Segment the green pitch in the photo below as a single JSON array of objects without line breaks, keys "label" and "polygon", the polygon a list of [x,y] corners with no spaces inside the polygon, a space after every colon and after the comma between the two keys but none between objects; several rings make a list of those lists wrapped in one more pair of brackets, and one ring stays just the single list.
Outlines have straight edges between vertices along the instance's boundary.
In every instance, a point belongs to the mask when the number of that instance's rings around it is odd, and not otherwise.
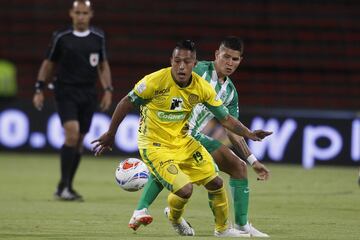
[{"label": "green pitch", "polygon": [[[177,236],[163,215],[163,210],[166,205],[166,190],[160,195],[150,210],[154,218],[153,223],[146,227],[142,227],[135,233],[126,226],[141,192],[132,193],[126,192],[118,187],[114,179],[114,171],[120,158],[101,157],[97,158],[90,156],[84,158],[75,181],[75,187],[85,198],[85,202],[61,202],[53,200],[52,196],[59,176],[59,163],[57,155],[5,154],[0,152],[0,239],[168,239],[185,239]],[[357,169],[340,167],[317,167],[312,170],[303,170],[300,166],[280,165],[268,165],[272,173],[271,179],[267,182],[257,182],[253,172],[249,167],[251,193],[250,198],[250,219],[254,226],[270,235],[272,239],[360,239],[360,190],[357,184]],[[213,239],[213,218],[207,203],[207,194],[202,188],[197,187],[186,209],[185,217],[193,226],[196,232],[196,239]]]}]

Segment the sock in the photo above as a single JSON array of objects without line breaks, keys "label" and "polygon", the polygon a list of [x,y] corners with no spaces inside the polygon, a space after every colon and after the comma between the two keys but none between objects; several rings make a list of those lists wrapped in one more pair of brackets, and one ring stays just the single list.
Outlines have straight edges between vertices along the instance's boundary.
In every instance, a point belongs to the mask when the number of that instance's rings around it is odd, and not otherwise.
[{"label": "sock", "polygon": [[150,175],[148,179],[148,181],[144,187],[139,201],[137,206],[136,210],[140,210],[149,207],[157,197],[159,195],[163,188],[162,184],[161,184],[155,179],[153,175]]},{"label": "sock", "polygon": [[60,182],[58,186],[59,190],[61,188],[70,187],[70,173],[72,165],[73,160],[76,154],[76,152],[75,147],[71,147],[64,145],[63,145],[60,152],[61,173],[61,178]]},{"label": "sock", "polygon": [[227,221],[228,221],[229,210],[228,205],[228,200],[226,192],[223,185],[223,187],[217,190],[208,190],[208,194],[209,204],[215,218],[215,230],[221,232],[227,229],[228,225]]},{"label": "sock", "polygon": [[248,218],[248,211],[249,195],[248,180],[246,179],[235,179],[231,178],[229,182],[230,187],[232,194],[235,213],[235,223],[240,226],[243,226],[247,224]]},{"label": "sock", "polygon": [[72,191],[73,189],[73,185],[72,187],[73,180],[79,165],[81,158],[81,153],[77,152],[76,153],[73,159],[70,171],[69,180],[69,186]]},{"label": "sock", "polygon": [[182,215],[184,211],[185,206],[188,201],[188,199],[185,199],[178,196],[172,193],[171,192],[168,196],[168,202],[170,209],[169,220],[175,223],[180,223],[180,220]]}]

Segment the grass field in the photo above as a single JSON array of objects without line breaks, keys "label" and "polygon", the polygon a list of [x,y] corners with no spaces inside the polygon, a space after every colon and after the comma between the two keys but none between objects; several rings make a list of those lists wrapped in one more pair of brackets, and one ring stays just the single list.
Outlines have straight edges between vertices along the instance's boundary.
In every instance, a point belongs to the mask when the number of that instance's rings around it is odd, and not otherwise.
[{"label": "grass field", "polygon": [[[58,155],[5,154],[0,152],[0,239],[162,239],[184,239],[177,236],[163,215],[163,209],[166,205],[166,191],[162,193],[150,209],[154,219],[153,223],[135,233],[126,226],[141,192],[129,193],[119,189],[114,180],[114,172],[119,159],[107,157],[95,158],[87,155],[82,162],[76,179],[75,188],[85,196],[85,202],[60,202],[53,200],[52,196],[59,176],[59,164]],[[268,165],[272,172],[270,181],[262,183],[256,181],[254,173],[249,168],[251,193],[250,206],[250,219],[254,226],[271,235],[271,239],[360,239],[360,190],[357,184],[357,169],[340,167],[317,167],[312,170],[304,170],[299,166],[281,165]],[[213,218],[207,202],[206,192],[201,187],[197,187],[186,209],[185,217],[193,226],[196,232],[196,239],[213,239]]]}]

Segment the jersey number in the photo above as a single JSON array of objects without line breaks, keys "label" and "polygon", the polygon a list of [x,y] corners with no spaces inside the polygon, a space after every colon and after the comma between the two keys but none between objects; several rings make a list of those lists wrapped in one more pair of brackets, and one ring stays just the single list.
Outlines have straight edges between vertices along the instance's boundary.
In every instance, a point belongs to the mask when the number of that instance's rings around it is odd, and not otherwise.
[{"label": "jersey number", "polygon": [[200,163],[203,159],[203,158],[202,154],[198,151],[196,151],[193,155],[193,157],[197,163]]}]

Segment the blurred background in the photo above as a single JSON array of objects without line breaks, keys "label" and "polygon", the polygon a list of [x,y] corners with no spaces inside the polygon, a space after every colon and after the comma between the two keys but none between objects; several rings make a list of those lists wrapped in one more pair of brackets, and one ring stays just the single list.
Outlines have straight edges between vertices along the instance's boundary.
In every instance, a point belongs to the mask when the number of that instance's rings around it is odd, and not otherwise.
[{"label": "blurred background", "polygon": [[[295,163],[310,168],[318,164],[341,165],[357,165],[360,160],[360,30],[360,1],[243,1],[239,0],[207,1],[168,1],[164,0],[108,1],[92,0],[95,15],[91,24],[104,29],[107,39],[107,46],[115,90],[114,103],[118,102],[143,76],[160,68],[169,66],[169,58],[176,41],[186,38],[196,41],[199,60],[213,60],[215,51],[224,36],[233,35],[243,38],[245,43],[244,59],[236,73],[231,77],[238,90],[240,106],[240,120],[252,128],[263,128],[274,131],[273,136],[261,143],[249,143],[254,153],[260,160],[278,163]],[[72,1],[54,0],[0,0],[0,73],[7,79],[16,79],[11,84],[5,84],[5,80],[0,81],[0,151],[41,152],[56,152],[62,144],[63,139],[59,121],[54,111],[51,90],[47,94],[47,104],[43,112],[36,112],[31,104],[37,73],[43,59],[53,31],[71,24],[68,14]],[[136,132],[138,116],[135,112],[127,118],[118,131],[114,154],[137,155]],[[107,129],[111,112],[96,114],[84,145],[89,149],[89,141]],[[215,125],[207,130],[213,134],[222,134]]]}]

